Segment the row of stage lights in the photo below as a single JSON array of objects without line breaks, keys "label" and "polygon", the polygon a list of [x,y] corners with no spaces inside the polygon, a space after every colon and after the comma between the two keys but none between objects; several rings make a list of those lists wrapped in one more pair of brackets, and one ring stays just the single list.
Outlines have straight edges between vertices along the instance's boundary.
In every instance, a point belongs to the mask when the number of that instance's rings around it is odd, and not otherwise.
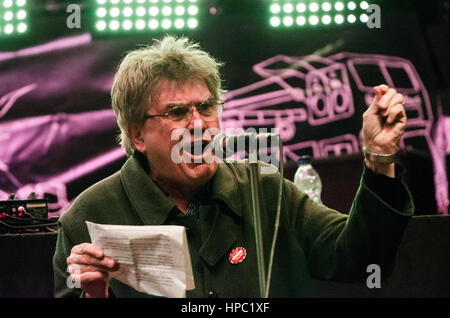
[{"label": "row of stage lights", "polygon": [[352,24],[358,22],[366,23],[369,18],[367,11],[370,4],[366,1],[357,2],[353,1],[335,1],[337,2],[310,0],[308,3],[304,0],[272,0],[269,9],[271,16],[269,20],[271,26],[276,27],[283,26],[288,27],[295,26],[305,26],[309,25],[313,26],[321,24],[326,25],[333,23],[340,25],[346,22]]},{"label": "row of stage lights", "polygon": [[95,24],[96,31],[104,33],[109,32],[124,32],[150,30],[189,29],[196,29],[198,25],[198,12],[199,14],[198,0],[96,0],[98,5],[95,14],[96,19]]},{"label": "row of stage lights", "polygon": [[98,5],[95,14],[96,18],[95,27],[98,32],[139,31],[143,30],[172,29],[196,29],[198,25],[198,15],[199,11],[198,0],[96,0]]},{"label": "row of stage lights", "polygon": [[0,37],[12,35],[17,34],[21,34],[26,32],[28,28],[27,15],[27,0],[0,0]]},{"label": "row of stage lights", "polygon": [[[109,32],[142,30],[171,29],[196,29],[198,25],[198,17],[199,9],[198,4],[199,0],[89,0],[95,2],[95,30],[99,32]],[[0,0],[0,38],[3,38],[24,33],[28,30],[28,11],[27,0]]]},{"label": "row of stage lights", "polygon": [[[184,29],[193,30],[199,27],[199,3],[205,4],[204,0],[88,0],[93,2],[94,20],[95,31],[99,33],[108,33],[161,30],[180,30]],[[367,9],[370,4],[366,1],[334,1],[312,0],[270,0],[268,4],[269,18],[269,24],[274,27],[283,26],[287,27],[298,26],[340,24],[347,22],[351,24],[359,21],[363,23],[368,21]],[[0,0],[0,38],[25,33],[28,29],[28,7],[27,0]]]}]

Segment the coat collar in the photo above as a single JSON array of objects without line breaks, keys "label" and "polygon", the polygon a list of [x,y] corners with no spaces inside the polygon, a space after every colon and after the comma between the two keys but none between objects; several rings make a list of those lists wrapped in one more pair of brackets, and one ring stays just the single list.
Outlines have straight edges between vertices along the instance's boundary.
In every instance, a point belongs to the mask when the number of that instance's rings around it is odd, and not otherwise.
[{"label": "coat collar", "polygon": [[143,155],[136,152],[135,154],[126,161],[120,172],[121,180],[125,191],[131,203],[144,224],[149,225],[159,225],[164,223],[170,213],[176,206],[162,191],[152,180],[149,176],[148,166]]},{"label": "coat collar", "polygon": [[[149,171],[146,159],[142,154],[135,152],[135,154],[126,161],[120,172],[121,180],[125,191],[131,203],[144,224],[153,225],[159,225],[164,223],[170,212],[177,206],[167,196],[152,180],[149,176]],[[222,200],[237,216],[242,217],[242,200],[240,191],[236,179],[229,166],[224,163],[220,163],[212,180],[211,195],[212,201],[217,200]]]},{"label": "coat collar", "polygon": [[243,201],[236,177],[232,172],[230,167],[225,163],[219,163],[217,168],[216,173],[212,181],[212,189],[211,196],[213,200],[220,200],[227,204],[227,205],[237,216],[242,217],[242,201]]}]

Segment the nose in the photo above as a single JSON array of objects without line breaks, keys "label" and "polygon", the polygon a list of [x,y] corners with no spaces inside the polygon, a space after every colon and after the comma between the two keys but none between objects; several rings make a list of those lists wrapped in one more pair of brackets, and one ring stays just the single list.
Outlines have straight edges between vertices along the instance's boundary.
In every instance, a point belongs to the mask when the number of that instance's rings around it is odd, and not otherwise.
[{"label": "nose", "polygon": [[188,127],[186,128],[190,131],[193,131],[195,127],[196,129],[201,128],[201,130],[204,130],[206,127],[206,123],[204,119],[200,114],[195,107],[192,107],[191,110],[189,118]]},{"label": "nose", "polygon": [[202,117],[200,113],[198,111],[196,107],[192,107],[191,114],[192,118],[197,119],[202,119]]}]

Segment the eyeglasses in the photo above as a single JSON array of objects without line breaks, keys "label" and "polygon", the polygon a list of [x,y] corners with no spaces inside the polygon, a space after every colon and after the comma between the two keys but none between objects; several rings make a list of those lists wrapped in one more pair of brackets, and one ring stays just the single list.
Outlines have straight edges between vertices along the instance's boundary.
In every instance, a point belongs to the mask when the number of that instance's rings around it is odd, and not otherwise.
[{"label": "eyeglasses", "polygon": [[193,109],[194,107],[204,120],[208,121],[215,120],[219,114],[221,109],[224,103],[218,99],[212,98],[207,99],[207,100],[195,103],[187,104],[170,104],[165,107],[169,108],[166,113],[151,115],[145,115],[145,119],[157,117],[164,117],[170,120],[175,121],[180,121],[184,120],[189,121],[192,117]]}]

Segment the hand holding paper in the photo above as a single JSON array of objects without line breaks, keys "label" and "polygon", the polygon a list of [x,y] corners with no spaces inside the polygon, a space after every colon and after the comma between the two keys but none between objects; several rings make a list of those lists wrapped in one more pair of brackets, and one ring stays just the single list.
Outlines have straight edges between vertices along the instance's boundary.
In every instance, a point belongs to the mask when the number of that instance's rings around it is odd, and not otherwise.
[{"label": "hand holding paper", "polygon": [[88,230],[93,244],[100,246],[106,255],[120,264],[119,271],[110,273],[109,277],[114,278],[132,287],[138,291],[158,296],[177,298],[186,297],[186,290],[195,289],[189,250],[185,230],[183,226],[132,226],[95,224],[87,221]]},{"label": "hand holding paper", "polygon": [[108,283],[109,281],[108,276],[110,272],[117,271],[119,266],[114,260],[104,255],[103,249],[91,243],[82,243],[72,247],[70,256],[67,259],[68,270],[70,274],[66,281],[67,286],[80,287],[85,291],[85,298],[106,298],[109,296]]}]

